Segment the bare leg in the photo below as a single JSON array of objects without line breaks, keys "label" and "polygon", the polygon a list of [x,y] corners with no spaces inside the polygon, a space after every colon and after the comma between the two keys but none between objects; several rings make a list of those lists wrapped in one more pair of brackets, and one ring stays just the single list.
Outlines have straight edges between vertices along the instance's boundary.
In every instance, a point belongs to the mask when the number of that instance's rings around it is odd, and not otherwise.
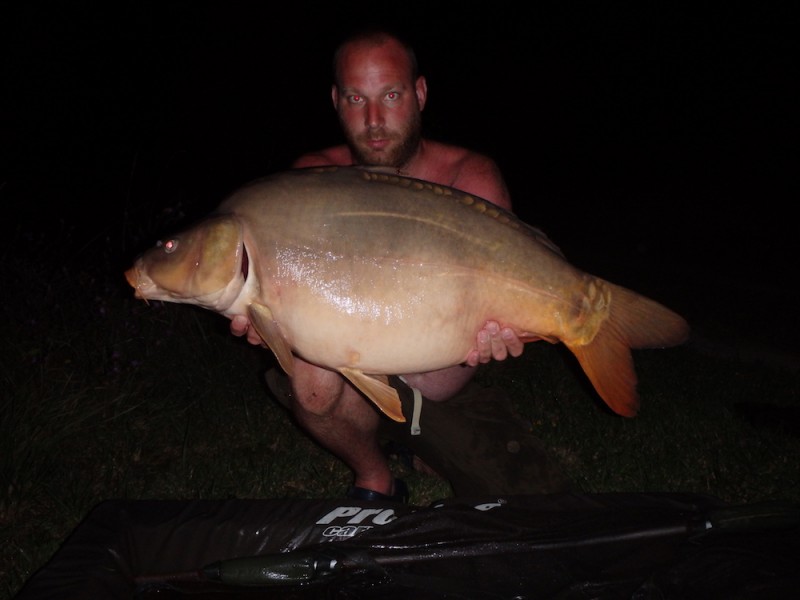
[{"label": "bare leg", "polygon": [[[354,485],[388,495],[394,494],[394,478],[379,443],[378,430],[380,415],[373,405],[354,388],[340,374],[316,366],[295,357],[292,383],[294,394],[292,409],[297,421],[317,442],[340,458],[354,473]],[[476,368],[457,366],[423,374],[415,374],[404,376],[410,386],[420,389],[425,398],[437,401],[446,400],[460,390],[473,377]]]},{"label": "bare leg", "polygon": [[389,495],[393,495],[394,479],[378,441],[377,430],[380,417],[375,408],[339,374],[316,366],[295,357],[293,384],[294,392],[293,413],[300,424],[316,441],[336,455],[352,469],[355,476],[354,485]]}]

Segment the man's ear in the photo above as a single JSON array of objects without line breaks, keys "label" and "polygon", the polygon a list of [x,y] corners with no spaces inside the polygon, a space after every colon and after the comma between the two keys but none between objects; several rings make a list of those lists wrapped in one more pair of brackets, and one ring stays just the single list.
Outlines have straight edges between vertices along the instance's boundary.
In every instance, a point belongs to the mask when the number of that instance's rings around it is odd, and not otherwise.
[{"label": "man's ear", "polygon": [[415,86],[415,92],[417,99],[420,111],[423,110],[426,103],[427,95],[427,84],[426,80],[424,76],[419,76],[416,81]]},{"label": "man's ear", "polygon": [[332,84],[331,89],[331,97],[333,105],[336,110],[338,110],[339,99],[339,95],[338,88],[336,84]]}]

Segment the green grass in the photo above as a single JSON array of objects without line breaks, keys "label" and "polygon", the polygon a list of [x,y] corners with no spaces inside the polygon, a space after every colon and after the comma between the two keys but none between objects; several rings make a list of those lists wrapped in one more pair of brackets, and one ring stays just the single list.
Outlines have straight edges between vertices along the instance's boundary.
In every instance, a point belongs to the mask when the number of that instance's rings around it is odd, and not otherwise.
[{"label": "green grass", "polygon": [[641,414],[631,420],[612,415],[588,393],[583,380],[575,371],[572,359],[554,348],[542,344],[529,346],[521,360],[492,364],[482,376],[514,393],[518,410],[530,420],[535,434],[553,451],[572,480],[585,492],[636,492],[659,491],[707,493],[734,504],[776,499],[798,501],[800,494],[799,438],[772,429],[756,428],[740,415],[736,405],[755,399],[780,406],[797,406],[800,384],[797,374],[757,364],[748,365],[700,355],[690,347],[635,353],[642,403]]},{"label": "green grass", "polygon": [[[349,470],[297,430],[285,410],[267,396],[262,373],[274,364],[270,354],[230,335],[225,318],[192,307],[135,301],[112,258],[90,261],[67,256],[52,261],[54,248],[3,256],[2,277],[8,291],[2,314],[0,457],[0,598],[10,598],[53,553],[93,506],[106,499],[291,498],[337,497],[350,482]],[[511,393],[518,408],[582,492],[665,491],[707,493],[734,504],[776,499],[800,502],[800,440],[779,430],[753,427],[737,410],[737,403],[757,401],[779,406],[798,406],[800,379],[794,371],[700,353],[693,346],[635,353],[643,408],[635,420],[614,416],[598,403],[571,358],[557,346],[542,343],[529,345],[523,357],[488,366],[478,375],[482,383],[501,386]],[[450,494],[449,486],[438,478],[407,471],[399,463],[392,466],[408,481],[414,503],[423,505]]]}]

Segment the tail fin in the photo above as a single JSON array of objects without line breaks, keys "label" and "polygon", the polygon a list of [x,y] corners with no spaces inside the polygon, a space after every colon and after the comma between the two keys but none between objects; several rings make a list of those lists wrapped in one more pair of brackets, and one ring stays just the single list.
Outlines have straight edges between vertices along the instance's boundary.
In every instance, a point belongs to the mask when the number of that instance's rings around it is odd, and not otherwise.
[{"label": "tail fin", "polygon": [[611,291],[610,313],[589,345],[568,346],[575,356],[597,392],[613,411],[625,417],[636,416],[639,406],[639,399],[636,389],[637,379],[630,350],[644,348],[664,348],[681,344],[688,339],[689,327],[684,319],[659,303],[619,286],[609,284]]}]

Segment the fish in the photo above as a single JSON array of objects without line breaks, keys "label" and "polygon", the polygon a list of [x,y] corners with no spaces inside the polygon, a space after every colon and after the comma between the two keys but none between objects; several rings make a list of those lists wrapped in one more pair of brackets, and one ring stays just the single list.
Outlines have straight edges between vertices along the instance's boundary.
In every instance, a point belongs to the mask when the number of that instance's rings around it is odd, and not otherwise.
[{"label": "fish", "polygon": [[279,171],[240,186],[225,198],[212,213],[140,254],[124,274],[137,299],[193,304],[230,318],[244,314],[290,378],[293,374],[293,355],[341,374],[392,420],[404,422],[398,392],[387,383],[389,375],[428,372],[464,363],[479,331],[490,319],[512,329],[523,342],[547,341],[570,349],[600,398],[617,414],[632,418],[640,408],[632,349],[677,347],[689,338],[689,325],[683,317],[656,301],[573,266],[545,232],[484,199],[447,186],[407,176],[383,167],[335,166]]}]

